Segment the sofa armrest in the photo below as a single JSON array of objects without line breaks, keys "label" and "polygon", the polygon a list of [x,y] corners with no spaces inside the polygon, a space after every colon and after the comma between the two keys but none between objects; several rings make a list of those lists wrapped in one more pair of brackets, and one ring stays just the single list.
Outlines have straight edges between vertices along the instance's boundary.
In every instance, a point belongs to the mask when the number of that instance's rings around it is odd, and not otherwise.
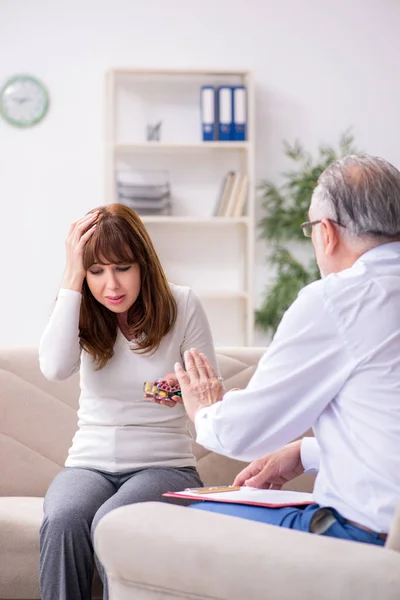
[{"label": "sofa armrest", "polygon": [[400,552],[400,505],[398,505],[393,522],[392,523],[387,540],[386,545],[387,548]]},{"label": "sofa armrest", "polygon": [[282,600],[312,600],[322,598],[326,600],[353,600],[358,597],[367,600],[397,600],[400,587],[400,555],[388,549],[292,531],[241,519],[162,503],[143,503],[115,509],[101,520],[95,533],[95,547],[109,577],[110,600],[124,600],[133,596],[141,600],[186,598],[190,599],[207,598],[233,600],[260,600],[269,597],[278,597]]}]

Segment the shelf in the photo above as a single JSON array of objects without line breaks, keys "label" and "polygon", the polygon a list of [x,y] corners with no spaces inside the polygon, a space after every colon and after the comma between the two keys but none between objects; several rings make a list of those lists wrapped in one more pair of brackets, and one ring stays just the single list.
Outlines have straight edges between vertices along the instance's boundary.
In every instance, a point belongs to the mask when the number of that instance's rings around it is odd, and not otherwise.
[{"label": "shelf", "polygon": [[243,142],[224,142],[216,141],[214,142],[203,142],[188,144],[153,142],[146,142],[134,144],[117,144],[112,146],[117,156],[122,156],[132,154],[136,154],[144,152],[162,153],[169,152],[184,152],[188,151],[192,152],[203,151],[225,151],[247,151],[249,148],[249,144],[247,141]]},{"label": "shelf", "polygon": [[210,292],[197,292],[198,297],[203,300],[240,300],[247,301],[249,297],[249,294],[245,292],[230,292],[220,291],[222,292],[215,291]]},{"label": "shelf", "polygon": [[142,216],[141,219],[144,224],[192,225],[203,226],[218,226],[245,225],[249,225],[249,218],[244,216],[245,217],[203,217],[205,218],[186,216]]},{"label": "shelf", "polygon": [[116,68],[109,71],[109,73],[115,76],[155,76],[159,77],[168,76],[200,76],[204,75],[223,76],[235,76],[244,77],[250,74],[251,71],[244,69],[217,69],[209,68],[199,69],[195,68],[187,69],[140,69]]}]

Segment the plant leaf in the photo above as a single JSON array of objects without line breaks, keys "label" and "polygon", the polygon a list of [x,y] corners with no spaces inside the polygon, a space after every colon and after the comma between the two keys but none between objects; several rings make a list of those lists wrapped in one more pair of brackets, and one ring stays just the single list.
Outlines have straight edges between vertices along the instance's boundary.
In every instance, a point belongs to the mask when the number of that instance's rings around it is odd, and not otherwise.
[{"label": "plant leaf", "polygon": [[301,223],[306,221],[311,198],[321,173],[334,161],[344,156],[358,152],[354,146],[354,138],[349,127],[340,137],[337,149],[324,143],[319,146],[317,155],[314,159],[297,139],[293,144],[283,141],[285,155],[295,163],[292,169],[281,173],[285,182],[279,187],[268,181],[261,182],[259,188],[262,192],[262,207],[265,214],[259,221],[260,237],[274,243],[274,249],[268,261],[277,268],[276,281],[267,289],[265,299],[261,308],[255,314],[256,324],[263,329],[275,333],[283,314],[295,299],[300,289],[321,276],[314,259],[306,267],[296,260],[283,244],[292,241],[299,241],[310,244],[310,240],[304,237],[301,228]]}]

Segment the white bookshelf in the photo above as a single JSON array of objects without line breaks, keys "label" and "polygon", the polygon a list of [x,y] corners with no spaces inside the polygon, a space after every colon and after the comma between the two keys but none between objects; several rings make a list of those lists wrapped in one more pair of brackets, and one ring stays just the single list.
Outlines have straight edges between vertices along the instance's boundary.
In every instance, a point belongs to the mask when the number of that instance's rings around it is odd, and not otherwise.
[{"label": "white bookshelf", "polygon": [[[254,174],[254,90],[251,72],[243,70],[224,70],[202,69],[170,70],[112,69],[107,73],[106,84],[106,203],[117,202],[116,174],[119,169],[166,170],[170,176],[173,211],[171,216],[141,216],[151,236],[169,280],[192,287],[201,300],[210,321],[216,345],[251,345],[253,336],[253,275],[255,231],[254,212],[255,187]],[[245,85],[247,89],[247,140],[243,142],[201,141],[200,87],[207,84],[216,85]],[[239,217],[212,217],[216,205],[222,179],[232,169],[248,175],[249,188],[245,213]],[[160,141],[146,141],[146,124],[159,120],[163,121]]]}]

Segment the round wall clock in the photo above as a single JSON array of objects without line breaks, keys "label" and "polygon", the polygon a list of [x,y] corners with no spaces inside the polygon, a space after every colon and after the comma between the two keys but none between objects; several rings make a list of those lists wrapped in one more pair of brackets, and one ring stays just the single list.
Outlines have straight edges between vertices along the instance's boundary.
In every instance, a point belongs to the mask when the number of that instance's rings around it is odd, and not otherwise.
[{"label": "round wall clock", "polygon": [[6,121],[12,125],[19,127],[29,127],[40,122],[46,114],[49,106],[49,98],[48,93],[44,85],[37,79],[28,75],[17,75],[8,79],[0,91],[0,112]]}]

